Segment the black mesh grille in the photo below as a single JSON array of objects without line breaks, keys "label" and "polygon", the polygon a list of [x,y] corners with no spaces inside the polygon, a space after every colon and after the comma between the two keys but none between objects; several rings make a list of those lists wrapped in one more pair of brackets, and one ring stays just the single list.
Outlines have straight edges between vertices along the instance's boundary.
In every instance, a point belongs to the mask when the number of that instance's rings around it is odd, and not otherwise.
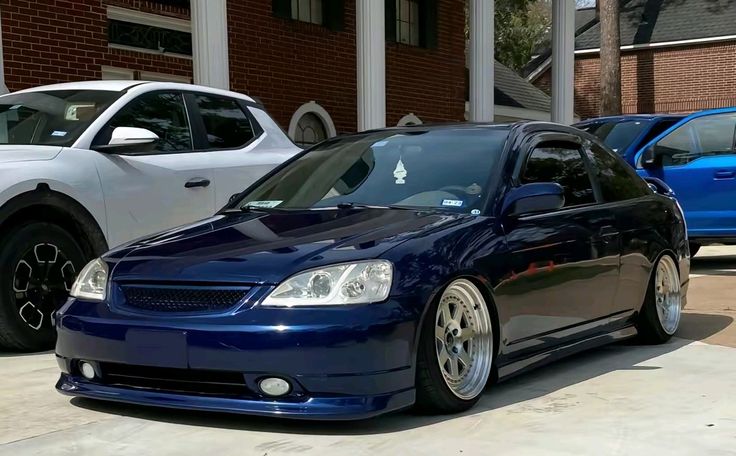
[{"label": "black mesh grille", "polygon": [[154,286],[124,285],[121,288],[125,298],[125,306],[153,312],[176,313],[223,311],[229,309],[245,298],[250,288],[191,288]]},{"label": "black mesh grille", "polygon": [[195,393],[199,395],[225,396],[236,397],[251,396],[252,392],[247,387],[242,373],[234,372],[167,368],[127,365],[111,363],[99,363],[102,374],[101,383],[109,385],[162,391],[178,393]]}]

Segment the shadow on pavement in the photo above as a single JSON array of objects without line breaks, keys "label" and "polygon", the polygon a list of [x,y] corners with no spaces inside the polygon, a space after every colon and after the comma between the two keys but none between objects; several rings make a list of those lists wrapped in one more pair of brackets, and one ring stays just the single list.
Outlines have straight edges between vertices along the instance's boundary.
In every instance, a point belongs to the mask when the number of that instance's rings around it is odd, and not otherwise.
[{"label": "shadow on pavement", "polygon": [[51,354],[55,353],[51,350],[49,351],[37,352],[26,352],[8,351],[4,351],[4,348],[0,348],[0,358],[14,358],[28,356],[34,356],[47,354]]},{"label": "shadow on pavement", "polygon": [[727,269],[736,269],[736,255],[723,255],[719,256],[713,256],[695,257],[691,259],[691,273],[694,274],[712,275],[725,276],[736,276],[736,271],[732,271]]},{"label": "shadow on pavement", "polygon": [[727,328],[734,322],[733,317],[725,315],[715,314],[710,314],[683,312],[679,328],[677,332],[678,337],[691,340],[700,341],[718,333]]},{"label": "shadow on pavement", "polygon": [[[151,408],[77,398],[70,400],[74,405],[96,411],[149,420],[179,424],[227,429],[294,434],[327,435],[363,435],[392,433],[426,426],[463,416],[470,416],[516,404],[553,393],[567,387],[614,371],[625,370],[653,370],[661,368],[655,365],[638,365],[683,347],[692,341],[675,338],[666,344],[654,346],[626,345],[621,344],[604,347],[580,354],[491,386],[473,409],[461,415],[421,416],[408,411],[367,420],[348,422],[323,422],[288,420],[250,416]],[[721,325],[709,325],[714,329]]]}]

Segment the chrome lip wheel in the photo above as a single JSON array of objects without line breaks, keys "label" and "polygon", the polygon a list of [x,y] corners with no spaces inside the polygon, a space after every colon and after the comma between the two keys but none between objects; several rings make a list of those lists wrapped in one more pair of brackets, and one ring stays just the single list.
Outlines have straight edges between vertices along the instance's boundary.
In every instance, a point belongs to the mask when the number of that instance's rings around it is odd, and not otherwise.
[{"label": "chrome lip wheel", "polygon": [[451,283],[441,296],[435,319],[435,340],[437,360],[445,382],[454,395],[461,399],[468,400],[473,399],[482,393],[490,374],[493,354],[493,331],[489,311],[483,296],[469,280],[461,279]]},{"label": "chrome lip wheel", "polygon": [[22,320],[32,329],[39,330],[52,327],[52,317],[59,306],[63,304],[67,297],[76,276],[76,271],[74,265],[58,247],[49,243],[42,243],[34,246],[25,252],[15,267],[13,278],[13,290],[18,313]]},{"label": "chrome lip wheel", "polygon": [[655,301],[658,318],[661,325],[666,334],[671,335],[675,333],[679,325],[682,311],[682,299],[679,276],[676,265],[671,257],[665,255],[660,260],[657,266],[655,278]]}]

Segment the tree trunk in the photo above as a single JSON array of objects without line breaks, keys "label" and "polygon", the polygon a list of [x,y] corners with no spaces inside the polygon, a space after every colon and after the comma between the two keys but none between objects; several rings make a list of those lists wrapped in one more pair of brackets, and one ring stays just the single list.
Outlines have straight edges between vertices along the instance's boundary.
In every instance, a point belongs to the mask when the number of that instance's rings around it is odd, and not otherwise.
[{"label": "tree trunk", "polygon": [[622,114],[621,101],[621,70],[620,47],[619,8],[619,0],[599,0],[600,6],[600,22],[601,26],[600,47],[600,96],[601,100],[599,112],[601,116]]}]

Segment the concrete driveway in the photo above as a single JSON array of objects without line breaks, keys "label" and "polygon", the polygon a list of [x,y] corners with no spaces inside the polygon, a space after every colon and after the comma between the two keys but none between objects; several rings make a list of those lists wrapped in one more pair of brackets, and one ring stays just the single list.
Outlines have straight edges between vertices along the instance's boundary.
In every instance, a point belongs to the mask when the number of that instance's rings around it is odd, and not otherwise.
[{"label": "concrete driveway", "polygon": [[490,388],[474,411],[463,416],[425,417],[402,413],[363,422],[311,423],[146,408],[66,398],[52,391],[58,374],[52,354],[26,355],[0,354],[0,455],[229,455],[319,454],[324,455],[435,455],[540,454],[653,455],[736,454],[736,307],[733,297],[736,292],[736,248],[707,247],[694,259],[689,305],[677,338],[662,346],[614,345],[583,354]]}]

